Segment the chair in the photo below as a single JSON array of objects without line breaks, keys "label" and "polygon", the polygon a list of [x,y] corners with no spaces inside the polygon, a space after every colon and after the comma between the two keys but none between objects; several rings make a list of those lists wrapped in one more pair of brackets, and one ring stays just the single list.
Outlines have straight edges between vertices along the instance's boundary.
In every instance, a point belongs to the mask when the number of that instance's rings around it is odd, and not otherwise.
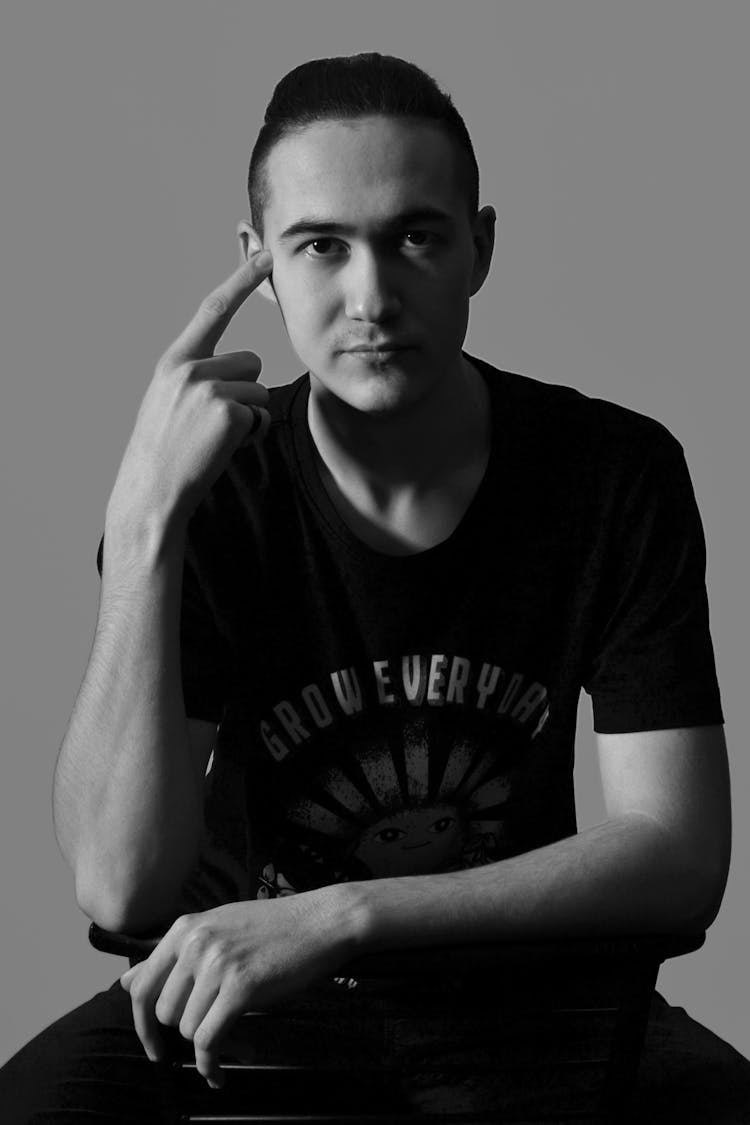
[{"label": "chair", "polygon": [[[387,1071],[346,1053],[347,1027],[339,1025],[334,1050],[326,1026],[315,1027],[320,1046],[318,1057],[295,1057],[293,1051],[276,1051],[284,1025],[284,1008],[245,1013],[237,1023],[237,1040],[255,1044],[256,1056],[249,1062],[234,1054],[221,1057],[227,1080],[221,1091],[211,1090],[196,1069],[192,1045],[174,1028],[164,1028],[172,1063],[177,1069],[182,1121],[302,1125],[345,1125],[452,1121],[457,1125],[486,1125],[500,1121],[514,1125],[548,1122],[596,1122],[617,1125],[626,1121],[659,967],[663,960],[692,952],[703,945],[706,933],[572,938],[414,949],[365,956],[349,964],[344,972],[359,981],[402,982],[405,988],[423,987],[426,1018],[480,1021],[492,1037],[495,1073],[502,1073],[506,1103],[501,1114],[420,1113],[398,1102],[399,1070]],[[99,950],[127,957],[131,966],[148,955],[162,935],[135,936],[107,931],[91,922],[88,940]],[[336,1078],[346,1072],[346,1090],[357,1088],[356,1104],[347,1103]],[[434,989],[435,982],[449,982],[449,987]]]}]

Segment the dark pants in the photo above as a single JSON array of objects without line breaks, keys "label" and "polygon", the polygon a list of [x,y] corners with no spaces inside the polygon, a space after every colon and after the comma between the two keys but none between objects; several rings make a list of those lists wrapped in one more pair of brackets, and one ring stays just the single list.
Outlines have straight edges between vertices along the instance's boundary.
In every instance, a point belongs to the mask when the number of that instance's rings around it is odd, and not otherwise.
[{"label": "dark pants", "polygon": [[[161,1125],[178,1121],[174,1070],[168,1062],[150,1063],[134,1030],[130,998],[118,981],[53,1023],[23,1047],[0,1070],[0,1121],[5,1125],[94,1125],[98,1122]],[[630,1118],[638,1125],[750,1125],[750,1063],[730,1045],[655,993]],[[474,1082],[469,1092],[447,1088],[440,1078],[439,1065],[423,1075],[409,1095],[408,1106],[421,1108],[486,1109],[497,1091]],[[351,1015],[372,1010],[371,998],[362,987],[354,991],[316,999],[299,1009],[298,1029],[305,1027],[304,1014],[334,1013],[336,1004],[347,1004],[347,1028],[351,1028]],[[408,1032],[398,1019],[383,1022],[366,1049],[402,1057],[411,1049]],[[318,1029],[312,1036],[307,1022],[308,1049],[326,1054],[328,1047]],[[462,1038],[460,1050],[475,1059],[487,1045],[478,1040],[472,1044]],[[200,1078],[201,1085],[215,1102],[217,1114],[224,1091],[211,1091]],[[192,1049],[176,1029],[165,1029],[184,1050]]]}]

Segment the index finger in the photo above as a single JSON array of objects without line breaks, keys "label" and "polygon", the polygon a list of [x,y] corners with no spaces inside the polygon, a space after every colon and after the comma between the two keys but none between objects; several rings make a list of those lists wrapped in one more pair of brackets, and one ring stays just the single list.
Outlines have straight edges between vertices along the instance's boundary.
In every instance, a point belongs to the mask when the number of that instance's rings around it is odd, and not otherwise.
[{"label": "index finger", "polygon": [[272,254],[266,250],[253,254],[227,279],[210,293],[202,302],[193,318],[167,351],[167,355],[174,360],[201,359],[211,357],[218,342],[236,312],[249,295],[267,277],[272,265]]}]

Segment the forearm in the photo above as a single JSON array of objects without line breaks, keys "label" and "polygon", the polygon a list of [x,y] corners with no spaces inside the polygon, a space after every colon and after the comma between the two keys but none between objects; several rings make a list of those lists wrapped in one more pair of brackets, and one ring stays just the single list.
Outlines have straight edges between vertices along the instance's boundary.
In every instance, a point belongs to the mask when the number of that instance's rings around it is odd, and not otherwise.
[{"label": "forearm", "polygon": [[55,828],[60,847],[75,873],[77,898],[83,909],[109,928],[150,926],[170,904],[196,860],[203,834],[202,779],[197,778],[190,756],[180,674],[179,621],[184,544],[179,536],[167,541],[158,530],[106,522],[101,595],[96,633],[88,665],[59,755],[54,777],[53,804]]},{"label": "forearm", "polygon": [[480,867],[442,874],[399,877],[352,884],[350,893],[359,900],[359,947],[363,953],[389,948],[498,939],[510,940],[550,936],[695,930],[708,924],[705,888],[674,850],[665,831],[654,820],[636,813],[602,823],[539,849]]}]

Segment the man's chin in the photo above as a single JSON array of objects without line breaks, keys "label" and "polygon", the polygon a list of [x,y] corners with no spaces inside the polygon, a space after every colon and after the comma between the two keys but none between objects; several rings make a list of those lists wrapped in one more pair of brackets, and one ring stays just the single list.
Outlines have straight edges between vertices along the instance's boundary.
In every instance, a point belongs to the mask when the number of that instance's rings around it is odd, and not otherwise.
[{"label": "man's chin", "polygon": [[352,409],[374,420],[379,419],[386,420],[407,411],[416,400],[414,385],[408,386],[399,385],[396,380],[374,386],[348,387],[338,398]]},{"label": "man's chin", "polygon": [[317,375],[310,369],[311,381],[315,394],[323,401],[333,398],[355,410],[375,416],[379,415],[386,416],[409,405],[414,399],[415,385],[414,372],[408,372],[394,365],[357,365],[356,369],[346,370],[339,364],[334,372]]}]

